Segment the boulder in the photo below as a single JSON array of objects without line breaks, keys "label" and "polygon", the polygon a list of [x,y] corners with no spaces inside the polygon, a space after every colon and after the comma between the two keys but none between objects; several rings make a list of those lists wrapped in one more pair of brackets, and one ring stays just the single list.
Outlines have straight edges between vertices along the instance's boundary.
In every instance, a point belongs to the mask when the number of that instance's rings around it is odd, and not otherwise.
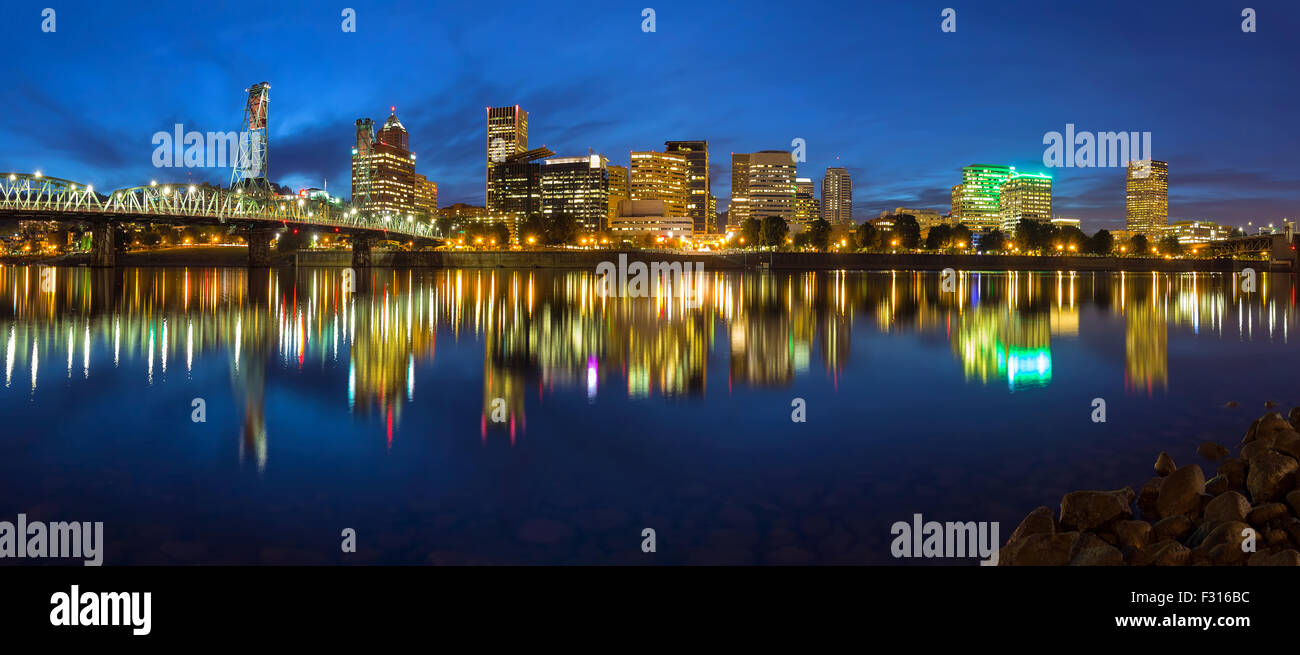
[{"label": "boulder", "polygon": [[1083,533],[1072,550],[1069,566],[1109,566],[1124,565],[1123,555],[1117,548],[1094,535]]},{"label": "boulder", "polygon": [[1138,496],[1137,503],[1138,508],[1144,518],[1150,520],[1158,519],[1160,515],[1157,506],[1157,500],[1159,492],[1166,478],[1157,476],[1149,480],[1142,488]]},{"label": "boulder", "polygon": [[1207,441],[1201,443],[1196,450],[1197,454],[1206,459],[1212,462],[1216,462],[1229,456],[1230,452],[1227,448],[1217,443]]},{"label": "boulder", "polygon": [[1167,476],[1174,472],[1177,468],[1173,460],[1167,452],[1160,452],[1154,465],[1155,472],[1160,476]]},{"label": "boulder", "polygon": [[1295,407],[1290,410],[1288,417],[1288,421],[1292,424],[1293,429],[1300,430],[1300,407]]},{"label": "boulder", "polygon": [[1206,524],[1214,524],[1232,521],[1244,521],[1251,510],[1249,502],[1244,495],[1236,491],[1228,491],[1216,497],[1205,507],[1204,516]]},{"label": "boulder", "polygon": [[1254,503],[1259,504],[1279,500],[1293,489],[1296,472],[1300,465],[1295,458],[1273,452],[1263,454],[1252,460],[1247,477],[1247,488]]},{"label": "boulder", "polygon": [[1300,489],[1289,492],[1288,493],[1285,498],[1287,503],[1290,507],[1290,512],[1300,518]]},{"label": "boulder", "polygon": [[1228,480],[1230,489],[1244,489],[1247,473],[1247,468],[1245,463],[1242,459],[1230,457],[1221,463],[1218,470],[1218,474],[1224,476]]},{"label": "boulder", "polygon": [[1216,497],[1226,492],[1231,488],[1228,479],[1222,475],[1217,475],[1206,481],[1205,493],[1213,497]]},{"label": "boulder", "polygon": [[1186,465],[1176,470],[1165,478],[1157,497],[1156,506],[1161,518],[1182,514],[1193,518],[1198,515],[1201,507],[1200,495],[1205,486],[1205,477],[1199,465]]},{"label": "boulder", "polygon": [[1293,549],[1288,549],[1271,553],[1263,551],[1257,552],[1250,556],[1247,563],[1248,566],[1300,566],[1300,552]]},{"label": "boulder", "polygon": [[1190,550],[1173,540],[1163,540],[1134,553],[1131,563],[1136,566],[1179,566],[1187,564]]},{"label": "boulder", "polygon": [[1292,431],[1279,434],[1274,441],[1272,446],[1273,450],[1291,457],[1300,460],[1300,433]]},{"label": "boulder", "polygon": [[1086,531],[1105,526],[1114,521],[1131,518],[1130,507],[1134,498],[1134,492],[1129,486],[1125,488],[1111,491],[1075,491],[1067,494],[1062,498],[1060,522],[1063,529]]},{"label": "boulder", "polygon": [[1056,533],[1056,526],[1053,512],[1048,506],[1040,506],[1028,514],[1015,529],[1008,539],[1008,543],[1016,541],[1035,534],[1046,534],[1050,535]]},{"label": "boulder", "polygon": [[1115,523],[1113,527],[1120,548],[1126,550],[1132,549],[1134,550],[1143,548],[1152,543],[1154,533],[1152,525],[1144,521],[1132,520],[1122,520]]},{"label": "boulder", "polygon": [[1184,515],[1178,514],[1160,520],[1153,525],[1154,539],[1157,541],[1168,539],[1180,540],[1192,532],[1195,527],[1191,519]]},{"label": "boulder", "polygon": [[1268,524],[1271,520],[1287,515],[1287,509],[1285,504],[1278,502],[1261,505],[1256,507],[1249,512],[1247,518],[1250,523],[1258,528]]},{"label": "boulder", "polygon": [[1063,566],[1069,563],[1075,545],[1081,536],[1077,531],[1051,534],[1032,534],[1022,539],[1010,542],[999,551],[999,565],[1010,566]]}]

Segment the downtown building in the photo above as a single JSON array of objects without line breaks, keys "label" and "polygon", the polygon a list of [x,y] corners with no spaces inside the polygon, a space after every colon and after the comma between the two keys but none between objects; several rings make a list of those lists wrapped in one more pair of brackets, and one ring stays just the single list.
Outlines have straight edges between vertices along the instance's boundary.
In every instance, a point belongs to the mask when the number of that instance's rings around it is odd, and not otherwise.
[{"label": "downtown building", "polygon": [[848,172],[844,167],[828,167],[822,182],[822,189],[821,206],[822,218],[833,226],[842,225],[853,223],[852,205],[852,182]]},{"label": "downtown building", "polygon": [[1000,198],[1002,187],[1011,174],[1012,168],[1008,166],[977,164],[973,164],[962,168],[962,184],[953,188],[954,215],[974,233],[987,233],[1002,227],[1001,202]]},{"label": "downtown building", "polygon": [[504,222],[508,228],[516,243],[519,225],[529,217],[543,213],[542,163],[538,160],[553,156],[554,152],[544,147],[507,156],[503,161],[491,163],[488,168],[488,187],[490,191],[486,220],[490,222]]},{"label": "downtown building", "polygon": [[493,187],[493,168],[495,163],[504,163],[507,159],[526,152],[528,148],[528,113],[517,105],[507,107],[487,107],[486,142],[485,206],[490,210],[493,206],[493,196],[499,190]]},{"label": "downtown building", "polygon": [[545,159],[540,167],[541,211],[545,216],[566,215],[574,218],[582,232],[601,232],[609,223],[610,177],[607,159],[595,153],[584,156]]},{"label": "downtown building", "polygon": [[613,165],[608,165],[608,195],[609,201],[607,219],[607,226],[619,212],[619,203],[623,200],[630,200],[629,172],[628,167]]},{"label": "downtown building", "polygon": [[647,151],[637,152],[630,152],[630,176],[629,191],[631,200],[663,200],[668,215],[673,217],[689,216],[688,207],[690,200],[688,162],[685,156],[680,154]]},{"label": "downtown building", "polygon": [[438,216],[438,188],[435,182],[428,180],[426,176],[419,174],[413,174],[413,210],[417,220],[431,221]]},{"label": "downtown building", "polygon": [[1127,169],[1126,200],[1126,228],[1131,233],[1144,235],[1149,239],[1155,240],[1163,236],[1168,225],[1168,164],[1165,162],[1149,159],[1129,162]]},{"label": "downtown building", "polygon": [[693,219],[695,235],[716,233],[717,229],[715,220],[716,200],[711,193],[708,143],[705,139],[694,141],[665,141],[665,153],[684,156],[687,163],[687,198],[686,213]]},{"label": "downtown building", "polygon": [[356,119],[355,146],[352,150],[352,201],[374,215],[409,216],[414,215],[416,203],[415,155],[410,152],[407,131],[393,113],[377,134],[373,130],[373,121],[368,118]]},{"label": "downtown building", "polygon": [[799,227],[791,226],[791,231],[796,232],[800,231],[813,221],[821,217],[820,202],[815,196],[815,184],[810,178],[796,178],[795,184],[796,188],[794,206],[794,216],[793,223]]},{"label": "downtown building", "polygon": [[1052,219],[1052,178],[1046,174],[1024,173],[1016,172],[1012,166],[1009,176],[1002,185],[998,195],[999,207],[1001,218],[1001,230],[1008,235],[1013,235],[1020,221],[1026,219],[1046,223]]},{"label": "downtown building", "polygon": [[[731,229],[740,229],[748,218],[780,217],[792,224],[795,218],[796,166],[792,154],[785,150],[766,150],[753,153],[733,153],[731,174],[732,184],[727,223]],[[823,199],[823,217],[825,211]]]}]

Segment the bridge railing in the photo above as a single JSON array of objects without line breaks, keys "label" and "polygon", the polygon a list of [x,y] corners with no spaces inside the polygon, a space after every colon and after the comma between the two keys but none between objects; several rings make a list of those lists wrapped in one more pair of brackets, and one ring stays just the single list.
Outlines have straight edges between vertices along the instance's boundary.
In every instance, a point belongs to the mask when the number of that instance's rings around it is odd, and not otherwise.
[{"label": "bridge railing", "polygon": [[202,185],[149,185],[116,190],[105,196],[98,194],[91,185],[82,185],[68,180],[35,174],[0,173],[0,209],[60,213],[97,213],[142,216],[214,218],[222,222],[233,219],[306,224],[392,232],[404,236],[434,237],[434,226],[414,220],[413,216],[369,216],[348,204],[334,204],[323,200],[250,194]]}]

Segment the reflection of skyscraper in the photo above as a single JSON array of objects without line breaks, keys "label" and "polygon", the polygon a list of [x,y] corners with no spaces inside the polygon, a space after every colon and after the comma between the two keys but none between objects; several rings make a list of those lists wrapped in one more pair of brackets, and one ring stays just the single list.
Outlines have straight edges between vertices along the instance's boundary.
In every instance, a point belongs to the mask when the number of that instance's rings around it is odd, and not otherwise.
[{"label": "reflection of skyscraper", "polygon": [[1153,302],[1138,301],[1129,305],[1125,310],[1126,371],[1125,376],[1126,388],[1135,389],[1144,387],[1149,394],[1154,388],[1167,388],[1167,322],[1163,310]]},{"label": "reflection of skyscraper", "polygon": [[980,305],[960,314],[957,327],[952,334],[951,348],[961,362],[967,380],[978,378],[983,384],[995,379],[1005,380],[1011,390],[1043,386],[1050,383],[1052,375],[1050,340],[1051,323],[1048,315],[1040,313],[1023,313],[1002,307]]}]

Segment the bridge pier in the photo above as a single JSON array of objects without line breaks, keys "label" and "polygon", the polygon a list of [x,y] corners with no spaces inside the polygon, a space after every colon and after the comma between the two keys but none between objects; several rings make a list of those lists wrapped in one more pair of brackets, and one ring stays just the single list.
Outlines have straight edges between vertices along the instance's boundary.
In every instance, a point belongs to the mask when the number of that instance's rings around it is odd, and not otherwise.
[{"label": "bridge pier", "polygon": [[352,268],[369,268],[371,265],[371,255],[374,238],[366,235],[354,235],[352,241]]},{"label": "bridge pier", "polygon": [[276,232],[274,228],[253,228],[248,231],[247,237],[250,268],[262,268],[271,266],[271,243]]},{"label": "bridge pier", "polygon": [[92,267],[110,268],[115,266],[116,247],[115,240],[115,231],[113,225],[106,223],[102,223],[92,227],[92,242],[91,263]]}]

